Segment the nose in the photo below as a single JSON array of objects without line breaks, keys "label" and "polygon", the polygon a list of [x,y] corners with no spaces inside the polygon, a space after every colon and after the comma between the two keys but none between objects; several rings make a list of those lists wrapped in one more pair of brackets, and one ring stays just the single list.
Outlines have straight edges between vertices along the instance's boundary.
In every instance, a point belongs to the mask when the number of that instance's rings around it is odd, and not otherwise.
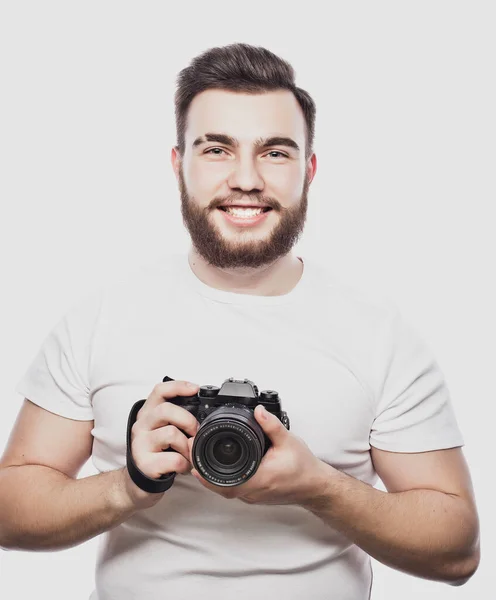
[{"label": "nose", "polygon": [[229,176],[228,183],[232,189],[239,189],[248,192],[256,189],[261,191],[264,187],[264,182],[257,168],[256,162],[253,157],[238,157],[235,162],[232,170]]}]

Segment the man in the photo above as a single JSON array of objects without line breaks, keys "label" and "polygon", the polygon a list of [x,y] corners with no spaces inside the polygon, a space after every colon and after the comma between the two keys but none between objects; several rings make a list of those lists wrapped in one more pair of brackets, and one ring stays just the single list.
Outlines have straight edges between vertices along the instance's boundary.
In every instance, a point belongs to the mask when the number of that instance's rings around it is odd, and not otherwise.
[{"label": "man", "polygon": [[[479,523],[470,476],[461,449],[463,441],[440,368],[427,348],[394,308],[339,283],[321,263],[291,253],[303,230],[307,209],[307,192],[317,170],[313,148],[315,106],[308,93],[295,86],[292,66],[264,48],[236,44],[206,51],[180,73],[176,102],[178,144],[172,151],[172,165],[179,183],[182,217],[193,242],[188,255],[177,254],[147,266],[91,295],[70,310],[51,332],[16,389],[26,398],[0,464],[0,544],[7,549],[64,549],[102,534],[93,600],[187,598],[261,598],[358,600],[370,598],[372,583],[371,556],[393,568],[418,577],[459,585],[470,579],[479,564]],[[255,474],[240,486],[222,487],[205,481],[192,466],[192,446],[200,424],[190,412],[170,401],[176,396],[193,396],[202,384],[220,386],[229,377],[252,380],[260,390],[276,389],[291,423],[289,431],[275,415],[255,408],[256,422],[272,443]],[[126,432],[130,410],[140,398],[145,400],[132,427],[131,448],[136,467],[151,480],[176,471],[174,485],[165,492],[151,492],[138,485],[126,467]],[[77,480],[78,471],[91,455],[99,474]],[[372,487],[380,476],[388,492]]]}]

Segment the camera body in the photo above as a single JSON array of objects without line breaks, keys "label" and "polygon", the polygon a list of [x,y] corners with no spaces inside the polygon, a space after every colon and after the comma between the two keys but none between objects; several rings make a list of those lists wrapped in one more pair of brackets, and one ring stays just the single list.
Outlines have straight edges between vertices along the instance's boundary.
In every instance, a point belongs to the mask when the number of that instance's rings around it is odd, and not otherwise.
[{"label": "camera body", "polygon": [[[200,423],[192,448],[192,458],[194,467],[204,479],[215,485],[229,487],[242,484],[254,475],[263,457],[271,445],[270,439],[266,436],[253,414],[257,404],[262,404],[266,410],[276,416],[286,428],[290,430],[290,422],[286,412],[282,410],[280,398],[276,390],[264,390],[259,393],[257,386],[249,379],[237,380],[232,377],[225,380],[221,386],[203,385],[193,396],[177,396],[167,400],[189,411]],[[163,381],[171,381],[170,377],[165,377]],[[176,451],[170,448],[163,451]]]}]

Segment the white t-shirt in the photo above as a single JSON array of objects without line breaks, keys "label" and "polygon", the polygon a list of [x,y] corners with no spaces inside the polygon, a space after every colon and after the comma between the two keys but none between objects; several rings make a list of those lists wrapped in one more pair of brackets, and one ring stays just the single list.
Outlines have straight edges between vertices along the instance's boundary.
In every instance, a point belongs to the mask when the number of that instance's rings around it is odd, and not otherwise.
[{"label": "white t-shirt", "polygon": [[[371,446],[393,452],[421,452],[464,445],[443,375],[428,346],[403,319],[392,302],[377,299],[337,280],[318,260],[305,258],[302,278],[290,293],[278,296],[260,296],[228,292],[210,287],[197,278],[189,266],[187,253],[176,253],[139,267],[84,297],[71,308],[48,335],[15,391],[51,412],[76,420],[94,420],[92,461],[99,473],[120,468],[126,465],[126,426],[132,404],[147,397],[164,376],[218,387],[229,377],[252,380],[260,390],[277,390],[294,434],[302,438],[319,459],[373,486],[378,481],[369,452]],[[140,511],[120,525],[101,535],[95,576],[96,586],[90,600],[149,600],[207,598],[222,600],[280,597],[286,600],[368,600],[373,578],[370,556],[308,511],[298,506],[250,505],[235,499],[228,500],[204,488],[190,474],[176,476],[174,484],[154,507]]]}]

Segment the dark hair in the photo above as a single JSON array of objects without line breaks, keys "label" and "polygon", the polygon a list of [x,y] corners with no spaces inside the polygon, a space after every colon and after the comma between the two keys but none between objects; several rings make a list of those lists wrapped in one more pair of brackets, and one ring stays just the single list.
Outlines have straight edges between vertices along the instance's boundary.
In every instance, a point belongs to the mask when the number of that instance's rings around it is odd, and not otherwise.
[{"label": "dark hair", "polygon": [[316,107],[309,93],[295,85],[295,72],[290,64],[265,48],[241,43],[237,43],[221,47],[213,47],[193,59],[189,66],[180,71],[177,78],[177,89],[175,95],[175,109],[177,140],[177,148],[181,156],[185,153],[185,133],[189,106],[195,96],[205,90],[215,88],[254,94],[281,89],[287,89],[293,93],[302,109],[306,123],[306,160],[313,154]]}]

